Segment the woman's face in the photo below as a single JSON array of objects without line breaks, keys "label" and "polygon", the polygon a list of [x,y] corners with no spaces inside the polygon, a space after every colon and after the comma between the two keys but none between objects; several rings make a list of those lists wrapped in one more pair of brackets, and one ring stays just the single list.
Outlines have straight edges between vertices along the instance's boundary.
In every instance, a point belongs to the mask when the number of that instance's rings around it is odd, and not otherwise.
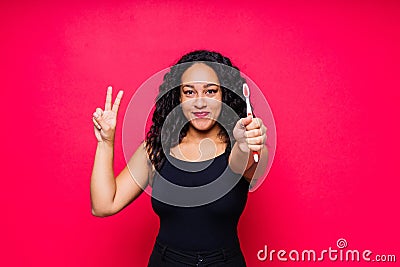
[{"label": "woman's face", "polygon": [[181,79],[182,84],[180,90],[180,100],[183,113],[194,128],[201,131],[205,131],[211,129],[215,124],[221,112],[222,106],[222,93],[218,77],[214,70],[210,67],[203,63],[195,63],[184,72]]}]

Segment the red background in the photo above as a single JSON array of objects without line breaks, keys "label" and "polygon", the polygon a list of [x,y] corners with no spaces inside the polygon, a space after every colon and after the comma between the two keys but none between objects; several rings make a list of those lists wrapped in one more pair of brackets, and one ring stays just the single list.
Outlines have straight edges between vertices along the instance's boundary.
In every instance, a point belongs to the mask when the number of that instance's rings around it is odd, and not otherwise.
[{"label": "red background", "polygon": [[[284,1],[279,4],[247,1],[188,2],[184,1],[103,1],[97,2],[45,1],[0,3],[2,101],[4,109],[1,116],[2,172],[0,199],[2,204],[0,266],[146,266],[158,227],[158,220],[151,208],[149,195],[144,194],[119,214],[108,218],[94,218],[90,211],[89,182],[96,144],[91,118],[96,107],[103,105],[107,84],[126,91],[118,116],[121,122],[129,99],[143,82],[156,72],[174,63],[183,54],[195,49],[217,50],[226,55],[263,90],[274,114],[277,130],[277,148],[274,162],[268,177],[259,189],[249,195],[248,203],[239,224],[239,235],[248,266],[307,266],[314,264],[321,266],[354,266],[360,263],[331,262],[327,259],[320,263],[304,263],[258,262],[256,253],[266,245],[271,249],[299,250],[336,248],[338,238],[346,238],[349,249],[370,250],[375,254],[394,254],[400,258],[399,201],[399,116],[400,6],[397,1],[332,1],[328,3]],[[121,144],[121,123],[116,133],[115,170],[118,174],[125,164]]]}]

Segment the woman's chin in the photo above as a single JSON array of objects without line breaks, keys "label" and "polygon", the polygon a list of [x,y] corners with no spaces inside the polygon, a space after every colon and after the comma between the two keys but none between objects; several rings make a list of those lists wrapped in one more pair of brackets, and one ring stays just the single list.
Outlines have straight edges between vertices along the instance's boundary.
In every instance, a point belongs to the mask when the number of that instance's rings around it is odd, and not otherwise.
[{"label": "woman's chin", "polygon": [[191,123],[192,127],[199,131],[206,131],[211,129],[215,125],[215,121],[211,119],[194,119],[190,121],[192,122]]}]

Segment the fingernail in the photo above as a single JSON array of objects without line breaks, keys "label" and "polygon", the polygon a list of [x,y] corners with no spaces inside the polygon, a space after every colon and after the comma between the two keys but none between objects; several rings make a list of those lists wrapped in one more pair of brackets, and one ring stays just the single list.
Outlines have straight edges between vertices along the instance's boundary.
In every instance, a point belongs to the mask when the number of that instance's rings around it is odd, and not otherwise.
[{"label": "fingernail", "polygon": [[99,115],[95,112],[94,114],[93,112],[93,116],[96,118],[98,118]]}]

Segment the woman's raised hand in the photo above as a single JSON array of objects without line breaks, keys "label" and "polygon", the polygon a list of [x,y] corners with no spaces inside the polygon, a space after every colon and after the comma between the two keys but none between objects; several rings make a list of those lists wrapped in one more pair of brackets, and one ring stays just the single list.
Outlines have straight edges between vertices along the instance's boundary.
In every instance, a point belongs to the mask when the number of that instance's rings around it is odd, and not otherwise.
[{"label": "woman's raised hand", "polygon": [[117,115],[119,106],[123,95],[123,90],[119,91],[115,100],[114,104],[112,106],[112,88],[110,85],[107,89],[106,99],[104,111],[100,108],[97,108],[93,115],[94,130],[96,138],[97,138],[98,142],[106,142],[113,145],[115,132]]}]

